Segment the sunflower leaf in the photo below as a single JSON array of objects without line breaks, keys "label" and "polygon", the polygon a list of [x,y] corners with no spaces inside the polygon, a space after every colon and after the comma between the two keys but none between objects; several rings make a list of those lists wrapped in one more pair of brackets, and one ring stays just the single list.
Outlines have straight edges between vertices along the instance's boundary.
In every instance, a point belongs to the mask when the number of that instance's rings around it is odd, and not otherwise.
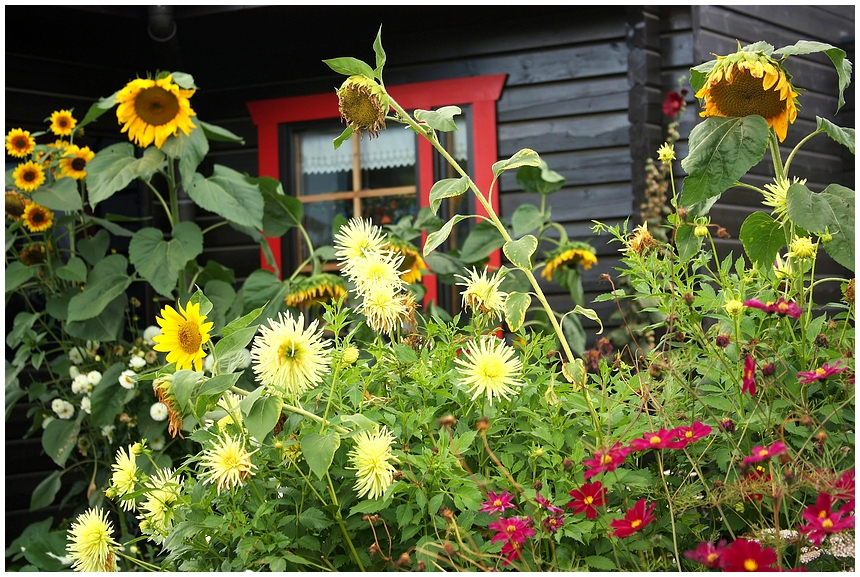
[{"label": "sunflower leaf", "polygon": [[481,221],[474,226],[464,241],[460,249],[460,259],[467,263],[475,263],[485,258],[497,249],[502,247],[506,242],[495,225],[488,221]]},{"label": "sunflower leaf", "polygon": [[511,222],[515,236],[521,236],[534,230],[541,226],[546,219],[546,215],[537,207],[531,204],[522,204],[516,209],[511,217]]},{"label": "sunflower leaf", "polygon": [[110,96],[102,98],[97,102],[92,105],[82,120],[77,124],[77,130],[96,120],[97,119],[116,105],[116,98],[119,91]]},{"label": "sunflower leaf", "polygon": [[188,261],[198,256],[202,251],[202,232],[196,223],[186,221],[178,224],[173,230],[174,238],[169,241],[164,240],[162,231],[149,227],[137,231],[129,244],[129,259],[139,274],[150,283],[157,292],[170,299],[177,283],[179,273]]},{"label": "sunflower leaf", "polygon": [[336,150],[346,141],[350,139],[353,133],[353,129],[349,126],[347,126],[340,135],[333,140],[334,151]]},{"label": "sunflower leaf", "polygon": [[541,160],[540,166],[528,166],[522,167],[517,171],[516,178],[517,182],[524,191],[546,195],[556,192],[562,188],[566,182],[566,178],[554,171],[550,169],[545,161]]},{"label": "sunflower leaf", "polygon": [[134,179],[139,177],[146,181],[152,176],[165,160],[165,155],[158,148],[150,147],[145,149],[141,158],[136,158],[134,146],[129,143],[118,143],[96,153],[94,158],[87,163],[87,183],[90,205],[94,208],[98,203],[108,199],[114,194],[129,185]]},{"label": "sunflower leaf", "polygon": [[779,250],[785,245],[785,237],[782,226],[768,215],[762,212],[754,212],[746,218],[740,229],[739,237],[746,252],[752,262],[757,264],[761,267],[772,267]]},{"label": "sunflower leaf", "polygon": [[519,268],[529,270],[532,268],[531,258],[537,248],[538,242],[535,236],[529,234],[519,239],[505,242],[503,249],[504,253],[513,265]]},{"label": "sunflower leaf", "polygon": [[855,154],[855,129],[851,128],[842,128],[823,118],[816,116],[817,126],[817,131],[823,131],[835,141],[849,149],[852,154]]},{"label": "sunflower leaf", "polygon": [[58,179],[48,187],[42,187],[33,193],[32,200],[37,203],[43,205],[52,210],[63,211],[80,211],[83,207],[80,194],[75,179],[68,177]]},{"label": "sunflower leaf", "polygon": [[375,53],[375,59],[376,67],[374,71],[374,77],[381,80],[383,67],[386,62],[386,54],[382,46],[381,36],[382,30],[382,25],[380,25],[378,32],[373,44],[373,48]]},{"label": "sunflower leaf", "polygon": [[462,113],[461,109],[456,106],[445,106],[434,111],[421,110],[419,109],[414,111],[414,115],[415,119],[428,125],[434,129],[443,132],[449,132],[458,130],[453,117]]},{"label": "sunflower leaf", "polygon": [[82,339],[90,339],[105,342],[111,342],[117,339],[126,319],[125,313],[127,302],[127,297],[124,292],[110,302],[98,316],[83,321],[67,322],[64,329],[70,336]]},{"label": "sunflower leaf", "polygon": [[19,261],[13,261],[5,268],[5,279],[6,293],[13,291],[32,278],[37,273],[37,267],[30,267]]},{"label": "sunflower leaf", "polygon": [[208,123],[197,118],[193,121],[198,124],[209,141],[215,141],[236,143],[241,145],[245,145],[245,140],[241,137],[230,131],[222,127]]},{"label": "sunflower leaf", "polygon": [[427,236],[423,250],[423,255],[425,257],[446,240],[450,234],[454,225],[463,220],[473,216],[456,215],[443,225],[441,229],[435,232],[431,233]]},{"label": "sunflower leaf", "polygon": [[505,171],[524,166],[540,166],[541,160],[537,152],[531,149],[526,148],[519,151],[508,159],[499,161],[493,164],[492,168],[494,176],[498,178],[501,173]]},{"label": "sunflower leaf", "polygon": [[751,168],[760,162],[766,150],[769,132],[766,120],[757,114],[740,118],[726,117],[710,117],[692,129],[689,138],[689,154],[682,162],[682,167],[688,174],[684,181],[682,193],[682,202],[685,207],[720,195],[732,185]]},{"label": "sunflower leaf", "polygon": [[194,80],[192,75],[179,71],[171,72],[171,76],[173,83],[177,84],[180,88],[188,90],[197,90],[198,87],[195,85]]},{"label": "sunflower leaf", "polygon": [[280,418],[283,402],[278,396],[260,396],[252,402],[244,416],[243,421],[251,435],[260,442],[272,431]]},{"label": "sunflower leaf", "polygon": [[262,195],[258,187],[250,182],[248,177],[236,171],[221,165],[214,165],[213,176],[206,178],[195,172],[192,182],[185,187],[188,194],[200,207],[219,215],[232,222],[259,230],[263,228],[262,221],[264,210],[264,203]]},{"label": "sunflower leaf", "polygon": [[821,52],[825,53],[830,59],[836,69],[838,76],[838,83],[839,91],[838,95],[837,112],[845,104],[843,92],[850,84],[852,69],[852,64],[846,57],[846,52],[829,44],[818,42],[801,40],[791,46],[786,46],[773,52],[777,55],[800,55]]},{"label": "sunflower leaf", "polygon": [[342,57],[338,58],[323,60],[331,69],[340,74],[347,76],[360,75],[372,80],[374,77],[374,71],[369,65],[362,61],[352,57]]},{"label": "sunflower leaf", "polygon": [[459,196],[466,192],[469,188],[469,180],[466,176],[459,178],[449,178],[443,179],[437,182],[432,186],[429,197],[430,207],[435,215],[437,213],[443,199]]},{"label": "sunflower leaf", "polygon": [[741,48],[742,51],[747,52],[762,52],[766,55],[770,55],[774,52],[774,47],[770,44],[764,41],[760,41],[755,43],[747,45]]},{"label": "sunflower leaf", "polygon": [[87,283],[83,291],[69,300],[67,321],[70,322],[87,320],[99,316],[113,300],[125,292],[126,288],[131,284],[131,278],[124,274],[108,276],[95,283]]},{"label": "sunflower leaf", "polygon": [[517,332],[522,326],[525,320],[526,312],[531,303],[531,295],[527,293],[515,292],[510,292],[505,301],[505,318],[511,332]]}]

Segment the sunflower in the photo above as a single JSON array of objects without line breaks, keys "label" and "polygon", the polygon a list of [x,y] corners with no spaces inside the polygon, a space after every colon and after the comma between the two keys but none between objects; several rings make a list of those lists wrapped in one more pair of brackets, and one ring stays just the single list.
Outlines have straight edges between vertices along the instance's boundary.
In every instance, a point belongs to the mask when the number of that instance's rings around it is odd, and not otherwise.
[{"label": "sunflower", "polygon": [[320,383],[330,363],[329,351],[322,339],[322,330],[318,330],[318,321],[314,321],[304,330],[304,318],[301,313],[296,320],[279,312],[279,320],[269,319],[269,326],[260,324],[260,334],[255,338],[251,353],[253,361],[253,369],[262,384],[277,393],[296,396]]},{"label": "sunflower", "polygon": [[27,266],[31,266],[45,263],[47,259],[46,252],[46,246],[42,243],[31,243],[27,245],[20,251],[19,256],[20,260]]},{"label": "sunflower", "polygon": [[50,129],[56,136],[67,136],[71,135],[77,121],[72,115],[71,110],[60,110],[52,113],[50,120],[51,124]]},{"label": "sunflower", "polygon": [[244,442],[241,438],[234,439],[226,434],[213,443],[213,447],[204,451],[202,463],[208,470],[203,477],[203,483],[216,483],[218,494],[223,489],[229,490],[242,484],[251,474],[252,469],[257,467],[251,463],[251,454],[246,450]]},{"label": "sunflower", "polygon": [[12,130],[7,134],[5,144],[8,154],[13,157],[22,158],[27,156],[33,152],[35,148],[35,140],[30,136],[30,132],[18,128]]},{"label": "sunflower", "polygon": [[344,266],[348,266],[354,259],[365,257],[369,254],[379,252],[386,243],[384,234],[380,228],[373,225],[370,219],[366,221],[360,218],[353,218],[347,224],[342,226],[335,236],[334,243],[336,257],[341,261]]},{"label": "sunflower", "polygon": [[87,164],[96,154],[87,147],[80,148],[76,145],[70,145],[59,162],[59,164],[62,176],[70,177],[76,180],[80,180],[87,176],[85,168]]},{"label": "sunflower", "polygon": [[500,317],[504,314],[507,293],[499,290],[499,286],[503,278],[498,272],[488,277],[488,270],[485,266],[483,273],[478,273],[477,268],[469,271],[469,278],[459,275],[454,275],[466,282],[456,284],[467,287],[462,293],[464,307],[489,315],[493,318]]},{"label": "sunflower", "polygon": [[53,224],[54,213],[47,207],[31,202],[26,205],[22,217],[24,225],[30,232],[40,232],[49,229]]},{"label": "sunflower", "polygon": [[119,544],[112,539],[113,527],[106,513],[97,508],[91,509],[80,515],[70,528],[68,537],[70,541],[66,548],[73,561],[72,569],[76,571],[89,572],[113,572],[117,571],[115,551]]},{"label": "sunflower", "polygon": [[179,312],[173,309],[170,305],[166,305],[161,312],[163,318],[156,317],[157,322],[161,328],[161,334],[152,338],[156,343],[154,350],[168,353],[166,359],[168,363],[176,362],[176,370],[191,369],[198,371],[203,371],[203,359],[206,355],[201,346],[210,340],[209,330],[214,326],[212,322],[206,323],[202,322],[208,317],[200,314],[200,304],[189,302],[185,310],[178,304]]},{"label": "sunflower", "polygon": [[515,350],[506,345],[504,341],[492,335],[484,335],[480,341],[472,340],[465,347],[462,355],[455,360],[461,376],[460,384],[469,388],[468,392],[473,393],[471,401],[484,394],[491,406],[494,398],[500,397],[508,399],[510,394],[515,393],[511,387],[522,385],[519,379],[522,366],[520,359],[514,358]]},{"label": "sunflower", "polygon": [[386,489],[393,483],[395,470],[390,461],[397,461],[391,451],[391,445],[395,439],[392,433],[383,426],[381,430],[373,434],[367,431],[361,431],[355,437],[355,445],[349,454],[350,466],[346,467],[356,471],[356,482],[355,487],[359,498],[366,496],[371,499],[375,499],[383,495]]},{"label": "sunflower", "polygon": [[574,267],[580,263],[586,271],[598,262],[593,248],[586,243],[573,241],[565,244],[550,253],[547,257],[547,261],[540,275],[550,281],[555,270],[565,267]]},{"label": "sunflower", "polygon": [[153,143],[160,149],[168,137],[176,135],[180,129],[187,137],[195,126],[189,117],[197,115],[190,107],[189,99],[196,91],[192,89],[186,90],[173,83],[171,74],[157,80],[147,79],[134,79],[118,92],[116,98],[119,105],[116,112],[119,124],[123,124],[122,132],[128,132],[129,139],[141,147],[146,147]]},{"label": "sunflower", "polygon": [[703,117],[744,117],[750,115],[761,115],[774,130],[781,143],[785,139],[789,123],[795,122],[799,105],[796,98],[798,94],[790,83],[791,76],[779,62],[761,51],[749,52],[740,50],[736,53],[725,56],[718,56],[696,97],[703,99],[704,110],[699,115]]},{"label": "sunflower", "polygon": [[6,191],[5,196],[5,212],[8,217],[14,221],[20,220],[23,215],[26,207],[32,202],[19,193],[14,191]]},{"label": "sunflower", "polygon": [[403,256],[403,261],[400,266],[401,278],[407,284],[417,283],[422,279],[422,272],[427,270],[426,264],[418,250],[412,243],[395,237],[390,236],[387,245],[382,249],[398,253]]},{"label": "sunflower", "polygon": [[385,117],[389,108],[389,98],[384,88],[375,81],[360,75],[354,75],[346,79],[340,88],[336,91],[338,98],[338,109],[342,119],[352,130],[361,136],[363,130],[367,130],[371,138],[378,135],[379,131],[385,128]]},{"label": "sunflower", "polygon": [[295,284],[290,293],[285,296],[286,305],[292,307],[310,306],[325,302],[338,301],[346,292],[345,283],[341,277],[330,273],[322,273],[308,277],[304,277]]},{"label": "sunflower", "polygon": [[23,191],[32,192],[38,189],[45,181],[45,174],[44,169],[41,165],[32,161],[28,161],[18,165],[13,172],[14,183],[17,188]]}]

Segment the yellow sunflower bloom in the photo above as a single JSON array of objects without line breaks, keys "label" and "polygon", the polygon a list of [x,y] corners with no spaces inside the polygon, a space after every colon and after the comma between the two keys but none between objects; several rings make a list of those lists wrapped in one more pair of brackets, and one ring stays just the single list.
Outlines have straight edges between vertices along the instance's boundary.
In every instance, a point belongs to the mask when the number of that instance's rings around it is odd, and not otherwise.
[{"label": "yellow sunflower bloom", "polygon": [[47,261],[46,246],[42,243],[30,243],[21,250],[19,254],[19,258],[26,266],[32,266],[42,264]]},{"label": "yellow sunflower bloom", "polygon": [[72,115],[71,111],[67,110],[60,110],[52,113],[50,120],[50,129],[56,136],[67,136],[71,135],[77,121]]},{"label": "yellow sunflower bloom", "polygon": [[514,349],[506,345],[504,341],[492,335],[485,335],[479,341],[473,340],[464,346],[462,354],[455,361],[461,376],[459,383],[468,388],[468,392],[472,393],[472,401],[482,395],[486,397],[491,406],[494,398],[502,398],[509,399],[509,395],[515,392],[512,387],[521,386],[520,375],[522,368],[520,360],[514,357],[515,353]]},{"label": "yellow sunflower bloom", "polygon": [[320,383],[330,363],[329,349],[322,339],[322,330],[318,330],[318,321],[313,321],[305,330],[303,313],[294,319],[280,312],[279,320],[269,319],[269,327],[262,323],[259,328],[260,334],[255,338],[251,353],[253,369],[261,383],[276,394],[296,396]]},{"label": "yellow sunflower bloom", "polygon": [[390,461],[397,461],[391,451],[391,445],[396,438],[384,427],[374,435],[367,431],[362,431],[355,436],[355,445],[349,454],[350,465],[346,468],[356,470],[356,482],[355,487],[359,498],[365,497],[375,499],[383,495],[385,491],[393,482],[395,469]]},{"label": "yellow sunflower bloom", "polygon": [[241,438],[235,439],[226,434],[213,443],[213,447],[204,451],[202,465],[208,469],[203,478],[203,483],[215,483],[219,494],[223,488],[229,490],[241,485],[252,473],[252,469],[257,467],[251,463],[251,453],[246,450],[244,442]]},{"label": "yellow sunflower bloom", "polygon": [[697,98],[703,99],[704,110],[699,113],[703,117],[742,117],[752,115],[762,116],[773,129],[781,142],[785,140],[789,123],[795,122],[799,105],[797,101],[798,93],[790,83],[791,76],[780,62],[761,52],[739,51],[733,54],[718,57],[716,62],[708,74],[704,84],[696,94]]},{"label": "yellow sunflower bloom", "polygon": [[93,159],[96,154],[87,147],[81,148],[76,145],[70,145],[61,159],[60,158],[59,164],[62,176],[70,177],[76,180],[80,180],[86,177],[86,172],[85,168],[88,162]]},{"label": "yellow sunflower bloom", "polygon": [[586,270],[590,269],[597,261],[596,255],[590,245],[580,242],[570,242],[560,247],[549,254],[541,276],[551,281],[554,271],[564,267],[574,267],[578,264],[582,264],[583,268]]},{"label": "yellow sunflower bloom", "polygon": [[135,457],[130,445],[127,450],[120,448],[117,452],[116,461],[111,467],[113,472],[110,483],[116,497],[120,499],[118,504],[125,510],[130,511],[134,509],[134,499],[121,499],[124,496],[134,492],[137,484],[141,481],[141,473],[137,466]]},{"label": "yellow sunflower bloom", "polygon": [[32,153],[35,148],[35,140],[30,136],[30,132],[19,128],[10,130],[6,137],[5,144],[7,152],[10,156],[21,158],[25,157]]},{"label": "yellow sunflower bloom", "polygon": [[160,79],[135,79],[128,83],[117,95],[117,112],[118,123],[123,124],[122,132],[128,132],[129,139],[141,147],[146,147],[154,142],[156,147],[161,148],[168,137],[176,135],[180,129],[187,137],[195,126],[189,117],[197,115],[190,107],[189,99],[196,90],[186,90],[173,83],[172,75]]},{"label": "yellow sunflower bloom", "polygon": [[419,282],[422,277],[422,272],[427,270],[426,264],[417,248],[410,242],[394,237],[389,237],[388,244],[383,247],[383,250],[387,250],[395,252],[403,256],[403,261],[400,266],[401,278],[407,284],[411,284]]},{"label": "yellow sunflower bloom", "polygon": [[12,191],[6,191],[5,196],[5,212],[8,217],[14,221],[20,220],[27,206],[31,201],[19,193]]},{"label": "yellow sunflower bloom", "polygon": [[477,268],[469,271],[469,277],[454,275],[466,282],[457,285],[465,286],[466,290],[462,292],[464,308],[468,308],[491,316],[501,318],[504,313],[507,293],[498,290],[503,278],[498,272],[488,276],[488,270],[485,266],[483,273],[478,273]]},{"label": "yellow sunflower bloom", "polygon": [[115,551],[119,544],[112,539],[113,527],[106,513],[97,508],[91,509],[80,515],[70,528],[68,537],[71,542],[66,547],[72,560],[72,570],[86,572],[113,572],[117,571]]},{"label": "yellow sunflower bloom", "polygon": [[53,225],[54,213],[46,207],[30,201],[25,208],[22,217],[24,226],[31,232],[41,232],[49,229]]},{"label": "yellow sunflower bloom", "polygon": [[298,308],[302,306],[309,307],[319,303],[336,301],[346,294],[345,283],[341,277],[330,273],[322,273],[309,277],[304,277],[295,284],[290,293],[285,296],[285,302],[287,306]]},{"label": "yellow sunflower bloom", "polygon": [[20,164],[14,169],[13,174],[14,183],[17,188],[26,192],[32,192],[38,189],[45,181],[45,172],[42,166],[32,161],[28,161]]},{"label": "yellow sunflower bloom", "polygon": [[156,343],[153,349],[160,352],[168,353],[166,359],[168,363],[176,363],[177,370],[188,369],[203,371],[203,359],[206,355],[201,346],[210,340],[209,332],[213,326],[212,322],[205,323],[206,316],[200,315],[200,303],[189,303],[185,310],[178,304],[179,312],[167,304],[161,312],[162,317],[156,317],[156,321],[161,328],[161,334],[152,338]]}]

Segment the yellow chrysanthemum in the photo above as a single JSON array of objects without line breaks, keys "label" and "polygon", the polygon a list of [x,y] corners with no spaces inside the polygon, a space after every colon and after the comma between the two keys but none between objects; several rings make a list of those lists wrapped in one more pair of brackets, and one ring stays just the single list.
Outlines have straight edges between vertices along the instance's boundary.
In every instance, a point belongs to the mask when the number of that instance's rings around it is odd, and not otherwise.
[{"label": "yellow chrysanthemum", "polygon": [[657,246],[657,242],[648,230],[646,222],[634,228],[634,229],[626,247],[621,251],[634,253],[642,257]]},{"label": "yellow chrysanthemum", "polygon": [[355,445],[349,454],[350,465],[346,468],[356,470],[356,482],[355,487],[359,498],[375,499],[383,495],[386,489],[392,484],[395,470],[390,461],[397,461],[391,451],[391,445],[396,438],[383,426],[379,433],[373,434],[367,431],[361,431],[354,437]]},{"label": "yellow chrysanthemum", "polygon": [[772,215],[781,222],[785,222],[788,218],[787,209],[787,194],[788,190],[792,184],[798,184],[805,185],[806,179],[799,180],[796,176],[792,181],[786,178],[781,178],[777,177],[774,183],[764,184],[764,198],[762,204],[773,208]]},{"label": "yellow chrysanthemum", "polygon": [[251,353],[253,368],[258,380],[268,389],[278,394],[296,396],[320,383],[330,363],[329,349],[322,339],[322,330],[318,328],[318,321],[313,321],[305,330],[303,313],[294,319],[280,312],[278,320],[269,319],[269,326],[260,324],[260,334],[255,338]]},{"label": "yellow chrysanthemum", "polygon": [[68,537],[70,541],[66,548],[73,561],[72,570],[83,572],[113,572],[117,571],[115,551],[119,544],[112,539],[113,527],[105,512],[100,509],[90,509],[78,517],[69,530]]},{"label": "yellow chrysanthemum", "polygon": [[72,115],[71,111],[67,110],[60,110],[52,113],[50,120],[50,129],[56,136],[67,136],[71,135],[77,121]]},{"label": "yellow chrysanthemum", "polygon": [[252,469],[257,467],[251,463],[251,454],[246,449],[243,441],[239,438],[234,439],[228,433],[213,443],[213,447],[204,451],[202,465],[208,469],[203,478],[203,483],[215,483],[219,494],[223,488],[229,490],[242,484],[252,473]]},{"label": "yellow chrysanthemum", "polygon": [[111,479],[111,486],[120,505],[125,510],[130,511],[134,509],[134,498],[122,499],[122,497],[134,492],[137,484],[141,481],[140,472],[136,464],[135,456],[133,455],[131,446],[129,446],[127,451],[121,448],[117,451],[116,461],[112,466],[113,473]]},{"label": "yellow chrysanthemum", "polygon": [[795,237],[790,244],[790,250],[787,254],[788,257],[795,258],[801,260],[812,258],[815,256],[817,248],[810,237]]},{"label": "yellow chrysanthemum", "polygon": [[412,293],[402,293],[396,286],[381,284],[372,287],[364,294],[362,302],[358,308],[358,312],[365,315],[367,324],[370,328],[379,333],[391,334],[399,325],[410,317],[411,312],[414,312],[414,298],[410,298]]},{"label": "yellow chrysanthemum", "polygon": [[48,208],[32,202],[25,207],[22,217],[24,226],[31,232],[39,232],[47,230],[53,225],[54,213]]},{"label": "yellow chrysanthemum", "polygon": [[389,237],[389,243],[382,249],[393,251],[403,256],[403,260],[400,266],[401,278],[407,284],[417,283],[422,279],[422,272],[427,270],[426,264],[417,248],[407,241],[394,237]]},{"label": "yellow chrysanthemum", "polygon": [[462,279],[466,282],[456,284],[467,287],[462,293],[463,307],[489,315],[493,318],[501,318],[504,313],[505,304],[508,293],[498,290],[503,278],[498,272],[488,275],[488,270],[486,266],[484,271],[480,273],[475,269],[468,271],[469,277],[454,275],[458,278]]},{"label": "yellow chrysanthemum", "polygon": [[47,259],[46,246],[42,243],[31,243],[22,248],[19,254],[19,258],[26,266],[32,266],[45,263]]},{"label": "yellow chrysanthemum", "polygon": [[353,218],[347,224],[342,226],[334,238],[335,255],[344,266],[348,266],[352,260],[380,251],[386,242],[385,236],[382,230],[370,221],[359,218]]},{"label": "yellow chrysanthemum", "polygon": [[717,56],[717,61],[709,73],[702,88],[696,93],[696,97],[704,99],[704,109],[699,116],[740,117],[751,115],[761,115],[774,130],[781,143],[785,139],[789,123],[794,123],[799,105],[796,98],[798,94],[789,82],[791,77],[780,62],[761,52],[748,52],[740,51],[726,56]]},{"label": "yellow chrysanthemum", "polygon": [[359,75],[355,75],[347,78],[336,92],[338,97],[338,110],[343,121],[355,132],[361,136],[363,130],[367,130],[371,138],[378,135],[379,131],[385,128],[385,117],[389,108],[389,98],[383,87],[373,80]]},{"label": "yellow chrysanthemum", "polygon": [[20,220],[23,215],[26,207],[32,202],[19,193],[12,191],[6,191],[5,196],[5,214],[14,221]]},{"label": "yellow chrysanthemum", "polygon": [[541,272],[541,276],[551,281],[553,272],[563,267],[574,267],[578,264],[582,264],[583,268],[587,270],[597,263],[597,259],[593,249],[588,244],[579,242],[570,242],[563,245],[549,254],[544,268]]},{"label": "yellow chrysanthemum", "polygon": [[178,305],[179,313],[168,304],[161,311],[162,317],[156,317],[156,321],[161,328],[161,334],[152,338],[156,344],[153,349],[160,352],[168,353],[166,359],[168,363],[176,363],[177,370],[188,369],[203,371],[203,358],[207,357],[202,347],[210,338],[209,332],[213,326],[213,322],[205,323],[206,316],[200,314],[200,303],[189,303],[185,309]]},{"label": "yellow chrysanthemum", "polygon": [[59,162],[59,166],[61,171],[62,176],[70,177],[76,180],[80,180],[86,177],[86,165],[96,154],[87,147],[81,148],[76,145],[70,145]]},{"label": "yellow chrysanthemum", "polygon": [[520,375],[522,367],[520,360],[516,358],[514,349],[506,345],[504,341],[492,335],[485,335],[479,341],[475,340],[470,341],[464,348],[460,357],[455,360],[461,376],[459,383],[468,388],[468,392],[472,393],[472,401],[482,395],[486,397],[491,406],[495,397],[508,399],[510,394],[515,392],[512,387],[521,386]]},{"label": "yellow chrysanthemum", "polygon": [[181,478],[174,478],[174,471],[168,468],[160,470],[145,483],[145,492],[146,498],[140,505],[141,530],[146,530],[153,534],[162,536],[167,534],[172,525],[174,515],[172,506],[179,497],[180,487],[182,483]]},{"label": "yellow chrysanthemum", "polygon": [[21,158],[25,157],[31,154],[35,148],[35,140],[30,136],[30,132],[18,128],[10,130],[6,137],[5,144],[7,152],[10,156]]},{"label": "yellow chrysanthemum", "polygon": [[664,142],[658,150],[658,159],[664,163],[668,163],[676,159],[675,158],[674,145]]},{"label": "yellow chrysanthemum", "polygon": [[117,95],[117,112],[118,123],[123,124],[122,132],[128,132],[129,139],[144,148],[154,142],[156,147],[161,148],[168,137],[176,135],[180,129],[187,137],[195,126],[189,117],[197,115],[190,107],[189,99],[196,90],[186,90],[173,83],[171,74],[159,80],[145,79],[135,79],[128,83]]},{"label": "yellow chrysanthemum", "polygon": [[352,281],[358,294],[362,295],[378,287],[391,287],[395,292],[406,284],[401,275],[401,270],[404,258],[402,254],[388,251],[379,251],[352,260],[342,268],[342,272]]},{"label": "yellow chrysanthemum", "polygon": [[32,161],[28,161],[18,165],[13,172],[14,185],[20,190],[28,192],[32,192],[38,189],[45,181],[45,172],[43,167],[37,163]]},{"label": "yellow chrysanthemum", "polygon": [[321,273],[310,277],[303,277],[295,283],[290,293],[284,297],[287,306],[298,308],[303,306],[308,307],[321,303],[336,301],[347,293],[344,281],[340,276],[328,273]]}]

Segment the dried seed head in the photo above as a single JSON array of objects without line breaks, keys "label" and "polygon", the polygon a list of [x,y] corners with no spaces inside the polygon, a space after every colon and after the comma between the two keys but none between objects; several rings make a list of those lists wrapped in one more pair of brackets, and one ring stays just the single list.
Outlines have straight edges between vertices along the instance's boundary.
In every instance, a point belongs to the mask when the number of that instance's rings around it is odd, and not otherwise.
[{"label": "dried seed head", "polygon": [[383,87],[373,80],[360,75],[349,76],[337,91],[338,101],[338,108],[342,119],[352,130],[361,136],[364,129],[368,132],[371,138],[378,136],[379,131],[385,129],[385,116],[389,110],[390,100]]}]

